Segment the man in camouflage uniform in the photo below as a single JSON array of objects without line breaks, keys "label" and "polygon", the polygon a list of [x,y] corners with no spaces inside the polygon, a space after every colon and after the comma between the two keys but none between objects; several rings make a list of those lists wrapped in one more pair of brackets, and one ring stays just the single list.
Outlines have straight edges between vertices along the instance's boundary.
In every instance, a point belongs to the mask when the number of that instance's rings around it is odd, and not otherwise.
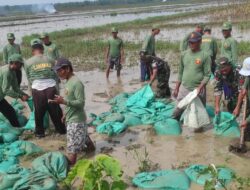
[{"label": "man in camouflage uniform", "polygon": [[226,57],[230,63],[234,66],[236,66],[237,65],[238,57],[237,41],[231,36],[232,28],[232,24],[229,22],[225,22],[222,27],[222,31],[224,38],[222,41],[221,46],[221,57]]},{"label": "man in camouflage uniform", "polygon": [[148,64],[151,64],[152,75],[150,76],[150,80],[149,84],[152,85],[152,84],[157,77],[157,88],[156,97],[159,98],[165,98],[170,96],[171,94],[169,84],[170,72],[170,68],[168,64],[168,63],[161,59],[160,58],[148,55],[145,55],[143,51],[140,52],[142,61],[143,61]]},{"label": "man in camouflage uniform", "polygon": [[221,97],[223,93],[224,95],[224,99],[223,103],[227,106],[227,111],[232,113],[236,105],[239,92],[240,89],[244,82],[244,78],[239,74],[239,69],[233,67],[226,57],[223,57],[217,60],[217,67],[215,73],[214,95],[215,97],[215,114],[218,114],[220,111],[220,107]]},{"label": "man in camouflage uniform", "polygon": [[[11,55],[16,54],[20,54],[21,56],[21,52],[20,45],[15,43],[15,37],[13,33],[9,33],[8,32],[7,37],[9,43],[3,48],[3,61],[6,65],[7,63],[8,65],[9,59],[11,56]],[[19,70],[15,70],[15,71],[17,78],[18,84],[20,87],[20,85],[22,78],[22,72],[20,68]]]},{"label": "man in camouflage uniform", "polygon": [[47,33],[43,33],[40,35],[40,39],[43,41],[44,51],[44,55],[45,55],[49,58],[53,60],[57,60],[60,56],[59,50],[56,44],[50,41],[49,34]]},{"label": "man in camouflage uniform", "polygon": [[202,43],[201,47],[203,51],[209,52],[211,59],[212,63],[211,70],[214,75],[216,65],[215,61],[218,48],[217,43],[214,37],[212,37],[211,32],[211,27],[207,26],[204,29],[204,35],[202,37]]}]

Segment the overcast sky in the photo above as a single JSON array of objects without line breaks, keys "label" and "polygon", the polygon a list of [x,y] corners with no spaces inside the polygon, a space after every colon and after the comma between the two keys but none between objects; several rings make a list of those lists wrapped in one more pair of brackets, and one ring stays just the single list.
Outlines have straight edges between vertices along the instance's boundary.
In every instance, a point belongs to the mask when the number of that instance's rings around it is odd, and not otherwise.
[{"label": "overcast sky", "polygon": [[[3,5],[17,5],[32,4],[48,3],[58,3],[69,2],[73,2],[86,1],[84,0],[0,0],[0,6]],[[94,0],[90,0],[92,1]]]}]

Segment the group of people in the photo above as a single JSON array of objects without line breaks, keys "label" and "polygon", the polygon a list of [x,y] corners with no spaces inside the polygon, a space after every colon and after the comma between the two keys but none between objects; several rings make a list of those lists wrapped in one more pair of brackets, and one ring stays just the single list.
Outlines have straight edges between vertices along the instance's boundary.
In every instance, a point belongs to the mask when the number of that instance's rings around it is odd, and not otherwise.
[{"label": "group of people", "polygon": [[[19,98],[23,101],[27,101],[30,97],[20,89],[20,85],[22,78],[21,72],[22,65],[26,73],[29,85],[31,90],[31,94],[34,104],[35,126],[35,136],[39,138],[45,137],[44,120],[45,113],[48,112],[55,127],[56,132],[60,134],[67,134],[67,147],[68,157],[70,164],[74,164],[76,162],[77,154],[85,148],[87,136],[86,117],[84,109],[85,99],[84,84],[74,75],[72,64],[68,59],[60,57],[58,49],[56,45],[50,41],[48,33],[44,33],[40,35],[40,39],[38,38],[31,40],[30,44],[32,55],[32,57],[24,61],[21,54],[21,49],[19,45],[15,43],[15,37],[13,33],[9,33],[7,36],[9,43],[3,48],[3,60],[5,65],[0,68],[0,111],[9,121],[13,127],[21,127],[18,121],[15,111],[11,105],[6,101],[5,97],[9,96],[13,98]],[[60,79],[66,80],[64,97],[59,95],[59,85]],[[59,104],[65,105],[64,114]]]},{"label": "group of people", "polygon": [[[60,134],[67,134],[67,150],[69,154],[69,160],[71,164],[76,163],[77,153],[81,151],[86,144],[87,135],[86,118],[84,109],[85,99],[84,85],[77,77],[74,73],[72,65],[68,59],[61,57],[56,45],[51,42],[47,33],[42,33],[39,38],[31,40],[30,44],[32,57],[24,61],[22,57],[21,47],[15,43],[15,37],[13,33],[8,33],[7,38],[9,43],[3,48],[3,62],[6,64],[0,68],[0,111],[10,122],[13,127],[20,127],[15,111],[11,105],[6,101],[5,97],[8,96],[15,98],[19,98],[23,101],[27,101],[31,97],[20,89],[20,84],[22,80],[22,75],[21,68],[23,66],[27,76],[34,104],[35,122],[35,136],[39,138],[45,137],[45,131],[43,121],[45,113],[49,113],[56,130]],[[180,45],[181,56],[180,59],[178,77],[175,88],[172,94],[179,102],[182,99],[190,92],[196,89],[203,104],[206,105],[206,86],[213,73],[214,77],[215,114],[219,114],[222,94],[224,94],[224,98],[228,111],[238,116],[240,111],[241,106],[244,96],[250,97],[250,86],[249,82],[250,70],[250,58],[245,59],[240,70],[237,64],[237,42],[231,35],[233,25],[229,22],[225,22],[222,27],[223,39],[221,45],[219,58],[217,58],[218,47],[215,39],[211,34],[211,28],[207,26],[205,27],[201,24],[197,25],[194,32],[189,33],[183,40]],[[168,63],[156,56],[155,49],[155,36],[161,32],[159,26],[154,26],[150,35],[145,38],[139,55],[140,59],[141,77],[141,82],[149,81],[150,86],[157,77],[158,82],[157,87],[157,97],[162,98],[171,97],[171,92],[169,86],[170,67]],[[125,59],[123,41],[118,35],[118,28],[112,28],[112,36],[108,41],[108,45],[105,52],[105,61],[107,64],[106,76],[108,79],[110,69],[116,68],[118,78]],[[64,96],[59,95],[59,85],[60,79],[66,80]],[[241,126],[246,128],[250,122],[249,110],[250,106],[248,103],[248,117],[243,120]],[[179,119],[183,110],[176,109],[173,114],[173,118]],[[60,104],[65,105],[64,115]],[[249,129],[247,137],[249,139]]]}]

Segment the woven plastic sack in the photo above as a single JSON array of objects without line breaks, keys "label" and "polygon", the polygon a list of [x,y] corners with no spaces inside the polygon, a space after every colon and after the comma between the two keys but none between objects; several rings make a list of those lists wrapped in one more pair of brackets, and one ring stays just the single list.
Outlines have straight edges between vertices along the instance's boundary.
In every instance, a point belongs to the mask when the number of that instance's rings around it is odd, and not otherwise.
[{"label": "woven plastic sack", "polygon": [[148,103],[154,99],[154,94],[149,84],[147,85],[146,85],[130,97],[128,99],[126,103],[126,104],[128,107],[135,106],[143,107],[147,107]]},{"label": "woven plastic sack", "polygon": [[198,92],[196,88],[195,90],[194,90],[188,94],[178,103],[177,107],[181,109],[186,107],[188,105],[198,96]]},{"label": "woven plastic sack", "polygon": [[66,178],[67,177],[67,173],[68,163],[66,158],[62,153],[58,152],[49,152],[35,159],[32,163],[32,168],[35,170],[45,173],[50,176],[51,176],[58,181],[60,181]]},{"label": "woven plastic sack", "polygon": [[132,114],[127,114],[126,116],[125,114],[125,119],[123,123],[124,125],[130,127],[135,126],[142,125],[142,122],[140,118],[136,116],[135,116]]},{"label": "woven plastic sack", "polygon": [[19,128],[15,128],[11,126],[9,122],[5,121],[7,122],[0,121],[0,143],[9,143],[13,142],[18,139],[21,134],[22,134],[23,130],[24,129]]},{"label": "woven plastic sack", "polygon": [[109,115],[108,115],[105,120],[104,122],[123,122],[124,120],[124,116],[122,114],[118,113],[113,113]]},{"label": "woven plastic sack", "polygon": [[98,126],[97,125],[96,131],[99,133],[104,134],[108,134],[110,136],[119,134],[124,131],[124,130],[128,127],[123,124],[124,123],[117,122],[106,122],[108,123],[104,123]]},{"label": "woven plastic sack", "polygon": [[146,172],[138,174],[133,178],[133,184],[139,187],[140,188],[146,189],[163,190],[188,190],[190,187],[190,181],[188,177],[187,177],[185,173],[177,170],[161,170],[163,171],[152,172],[146,173]]},{"label": "woven plastic sack", "polygon": [[195,129],[206,126],[210,124],[210,120],[208,114],[199,97],[197,97],[189,104],[188,105],[183,114],[184,123],[183,121],[184,126],[186,126],[192,128],[197,128]]},{"label": "woven plastic sack", "polygon": [[[185,169],[185,172],[190,179],[194,182],[200,185],[205,185],[205,183],[206,181],[210,181],[212,178],[211,174],[208,172],[204,172],[208,167],[209,166],[201,165],[191,165],[189,168]],[[221,167],[217,167],[216,170],[218,173],[218,179],[222,181],[226,184],[230,183],[234,173],[230,168]],[[218,183],[216,186],[216,188],[218,188],[222,186]]]},{"label": "woven plastic sack", "polygon": [[240,132],[239,125],[234,115],[228,112],[220,112],[219,114],[215,116],[213,120],[214,130],[213,129],[214,134],[227,137],[240,137]]},{"label": "woven plastic sack", "polygon": [[179,123],[177,120],[171,118],[167,118],[167,119],[157,122],[154,124],[154,128],[156,132],[157,135],[180,135],[182,131]]},{"label": "woven plastic sack", "polygon": [[2,160],[4,161],[0,162],[0,173],[7,173],[9,170],[11,168],[20,162],[18,160],[16,157],[8,157],[8,159],[6,160]]},{"label": "woven plastic sack", "polygon": [[[26,125],[22,128],[26,130],[30,130],[34,131],[35,129],[35,119],[34,112],[31,112],[29,118],[28,123],[27,121]],[[44,128],[49,128],[49,115],[47,111],[44,117]]]}]

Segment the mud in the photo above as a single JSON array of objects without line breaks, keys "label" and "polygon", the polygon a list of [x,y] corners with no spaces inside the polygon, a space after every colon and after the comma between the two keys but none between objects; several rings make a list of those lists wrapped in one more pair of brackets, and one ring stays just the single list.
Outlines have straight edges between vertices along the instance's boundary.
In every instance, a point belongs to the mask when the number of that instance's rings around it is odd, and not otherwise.
[{"label": "mud", "polygon": [[[157,166],[158,169],[166,169],[183,168],[191,164],[205,164],[226,165],[236,171],[238,175],[245,177],[250,177],[249,164],[249,158],[243,157],[233,154],[228,151],[228,147],[232,140],[231,138],[216,137],[212,132],[211,127],[207,130],[201,133],[194,133],[184,127],[182,135],[176,137],[172,136],[156,136],[151,126],[139,126],[137,127],[132,127],[120,135],[113,137],[109,137],[95,133],[93,127],[89,128],[90,137],[96,143],[96,151],[91,154],[82,154],[79,158],[91,158],[96,154],[101,153],[105,153],[115,157],[120,161],[124,170],[124,179],[129,182],[130,177],[133,177],[138,170],[139,164],[133,150],[136,149],[143,158],[146,149],[148,155],[148,159],[152,166]],[[140,88],[143,84],[139,82],[139,67],[124,68],[121,74],[121,78],[117,80],[115,72],[110,72],[110,80],[105,80],[105,73],[97,70],[86,72],[77,72],[77,76],[82,80],[85,86],[86,102],[85,108],[87,113],[93,113],[97,114],[109,110],[110,106],[107,102],[109,98],[113,97],[118,94],[124,92],[131,92]],[[55,151],[59,150],[65,153],[66,145],[65,137],[61,136],[57,136],[52,133],[47,138],[38,140],[33,137],[30,140],[40,146],[46,151]],[[209,85],[208,96],[209,105],[213,105],[213,97],[211,84]],[[170,80],[170,85],[173,89],[176,75],[172,73]],[[201,190],[203,187],[193,184],[191,190]],[[29,167],[30,161],[23,159],[22,164]],[[128,189],[137,189],[131,185]],[[63,96],[63,88],[61,92]]]}]

